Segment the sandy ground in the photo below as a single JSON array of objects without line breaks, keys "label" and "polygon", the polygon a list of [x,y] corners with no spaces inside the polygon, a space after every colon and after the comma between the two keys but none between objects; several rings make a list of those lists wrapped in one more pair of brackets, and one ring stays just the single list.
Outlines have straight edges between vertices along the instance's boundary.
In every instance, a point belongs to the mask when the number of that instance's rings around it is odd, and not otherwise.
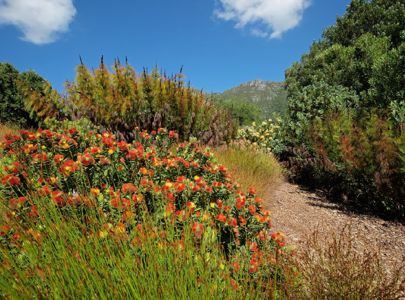
[{"label": "sandy ground", "polygon": [[321,239],[326,239],[333,233],[339,233],[348,223],[351,227],[351,231],[355,238],[354,248],[359,251],[372,247],[378,247],[381,252],[382,260],[388,271],[394,265],[401,262],[405,255],[405,226],[397,223],[385,221],[378,218],[346,212],[337,205],[329,202],[313,193],[302,190],[299,186],[282,181],[268,192],[265,198],[267,208],[271,209],[273,229],[284,233],[287,238],[287,243],[297,246],[297,250],[301,247],[305,247],[305,242],[309,235],[317,229]]}]

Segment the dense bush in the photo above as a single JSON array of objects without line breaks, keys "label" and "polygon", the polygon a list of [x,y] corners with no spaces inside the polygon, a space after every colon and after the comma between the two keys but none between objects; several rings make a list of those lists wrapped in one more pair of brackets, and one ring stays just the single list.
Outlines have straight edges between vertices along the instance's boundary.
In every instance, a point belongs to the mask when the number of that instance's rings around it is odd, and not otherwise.
[{"label": "dense bush", "polygon": [[283,120],[277,116],[274,120],[269,119],[258,124],[254,122],[249,126],[239,129],[237,137],[238,140],[246,141],[254,146],[258,147],[266,152],[272,152],[273,154],[277,154],[281,153],[284,149],[284,135]]},{"label": "dense bush", "polygon": [[98,134],[81,133],[72,128],[63,133],[58,133],[47,130],[40,130],[36,132],[22,131],[20,135],[8,135],[2,145],[2,165],[0,191],[6,210],[2,219],[0,239],[2,247],[18,252],[25,238],[41,236],[41,212],[51,202],[67,220],[79,212],[80,226],[84,226],[88,236],[111,237],[130,243],[136,243],[146,214],[151,216],[151,225],[160,231],[173,225],[174,230],[171,236],[171,243],[181,243],[185,228],[190,228],[197,244],[204,239],[214,236],[214,241],[221,244],[230,261],[240,256],[247,258],[249,263],[240,268],[252,274],[267,272],[269,277],[274,270],[268,264],[267,258],[276,254],[279,247],[285,245],[281,235],[271,232],[269,212],[262,207],[261,200],[252,188],[248,193],[241,192],[230,178],[225,167],[216,164],[211,152],[195,143],[173,144],[179,136],[174,132],[163,129],[150,133],[136,131],[134,142],[117,141],[110,133]]},{"label": "dense bush", "polygon": [[182,73],[170,77],[159,73],[156,69],[149,73],[145,70],[139,74],[127,63],[124,67],[117,60],[113,67],[113,72],[109,71],[102,60],[99,68],[92,72],[83,64],[77,66],[76,81],[67,83],[66,88],[67,97],[63,98],[50,88],[41,93],[27,93],[28,98],[27,102],[31,112],[42,117],[51,116],[57,119],[62,119],[66,117],[73,119],[87,118],[95,124],[112,131],[120,133],[129,140],[133,138],[132,133],[135,127],[150,131],[163,127],[177,131],[182,140],[187,140],[191,137],[195,137],[207,144],[218,144],[231,139],[235,132],[235,125],[227,111],[218,108],[206,98],[205,94],[195,90],[184,83]]},{"label": "dense bush", "polygon": [[397,0],[376,0],[372,1],[354,0],[347,9],[346,14],[338,19],[335,25],[326,30],[322,39],[313,45],[309,53],[304,55],[299,63],[295,63],[285,74],[289,100],[289,111],[286,126],[288,136],[285,140],[285,150],[280,157],[289,163],[296,179],[306,179],[306,183],[325,187],[340,195],[344,192],[343,198],[357,206],[366,209],[373,209],[380,213],[403,218],[405,213],[404,173],[404,122],[405,78],[402,73],[405,66],[405,3]]},{"label": "dense bush", "polygon": [[26,88],[33,90],[41,90],[45,81],[37,74],[31,71],[20,73],[10,64],[5,63],[0,63],[0,123],[10,123],[20,126],[35,126],[36,124],[35,119],[30,117],[25,107],[24,93]]},{"label": "dense bush", "polygon": [[217,101],[217,104],[230,112],[233,118],[237,121],[240,126],[245,126],[250,124],[255,121],[261,120],[261,111],[258,105],[254,104],[254,103],[237,99],[229,99],[221,101]]}]

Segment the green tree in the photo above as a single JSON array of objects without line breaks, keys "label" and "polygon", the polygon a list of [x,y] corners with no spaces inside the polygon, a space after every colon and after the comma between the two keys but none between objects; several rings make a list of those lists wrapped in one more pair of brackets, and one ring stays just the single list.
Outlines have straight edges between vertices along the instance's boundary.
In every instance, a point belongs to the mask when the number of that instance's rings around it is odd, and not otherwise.
[{"label": "green tree", "polygon": [[361,206],[368,207],[405,217],[405,181],[403,160],[405,84],[405,3],[401,0],[353,0],[342,17],[337,19],[336,24],[327,29],[320,40],[314,43],[308,53],[286,71],[286,81],[289,105],[287,127],[290,161],[298,165],[298,173],[307,172],[305,176],[313,184],[320,183],[329,189],[342,191]]},{"label": "green tree", "polygon": [[29,115],[25,108],[24,94],[21,85],[22,81],[36,89],[40,89],[43,79],[32,71],[21,73],[9,63],[0,63],[0,123],[12,123],[23,127],[28,126],[33,126],[35,122]]}]

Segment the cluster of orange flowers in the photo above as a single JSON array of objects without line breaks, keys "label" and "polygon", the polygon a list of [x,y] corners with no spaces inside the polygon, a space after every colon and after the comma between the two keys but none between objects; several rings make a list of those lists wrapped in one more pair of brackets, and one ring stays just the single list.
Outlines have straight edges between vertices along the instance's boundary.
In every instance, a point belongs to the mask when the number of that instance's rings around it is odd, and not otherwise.
[{"label": "cluster of orange flowers", "polygon": [[[279,233],[272,233],[269,212],[262,207],[262,199],[256,196],[254,188],[245,193],[240,191],[232,180],[225,167],[217,164],[210,151],[196,143],[177,143],[177,133],[163,129],[149,133],[137,131],[135,142],[118,141],[111,133],[90,133],[82,134],[73,128],[63,133],[59,133],[41,129],[36,132],[22,131],[19,136],[7,136],[1,144],[1,158],[4,163],[4,174],[1,179],[0,190],[9,209],[9,215],[2,221],[13,218],[39,218],[38,205],[44,201],[50,201],[60,208],[75,208],[80,207],[83,211],[95,209],[107,217],[107,221],[95,234],[100,237],[119,236],[134,242],[139,236],[139,231],[143,225],[142,212],[153,214],[158,225],[162,223],[183,224],[179,229],[179,241],[181,241],[184,224],[188,224],[197,242],[202,238],[209,228],[218,234],[218,239],[229,252],[242,246],[251,254],[249,273],[257,272],[259,268],[263,249],[276,249],[284,246],[284,241]],[[23,233],[17,232],[7,224],[2,224],[0,231],[0,238],[10,243],[17,243]],[[26,234],[36,239],[41,240],[34,228],[27,228]]]}]

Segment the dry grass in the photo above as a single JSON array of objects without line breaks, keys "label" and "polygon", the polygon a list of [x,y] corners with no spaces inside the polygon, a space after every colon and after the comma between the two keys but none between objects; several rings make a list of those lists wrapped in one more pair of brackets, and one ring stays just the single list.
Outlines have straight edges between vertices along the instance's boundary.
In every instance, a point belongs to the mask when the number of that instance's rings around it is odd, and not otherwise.
[{"label": "dry grass", "polygon": [[226,147],[214,150],[215,155],[220,163],[227,167],[230,173],[233,177],[241,186],[244,191],[251,187],[255,187],[258,194],[263,196],[269,188],[280,182],[282,178],[282,168],[274,157],[250,146],[236,145]]},{"label": "dry grass", "polygon": [[405,297],[404,293],[405,289],[405,261],[400,265],[394,266],[392,273],[388,273],[381,260],[381,256],[379,250],[368,249],[363,251],[359,251],[354,247],[353,243],[356,238],[351,232],[350,227],[346,226],[340,233],[332,235],[326,242],[319,238],[318,232],[314,232],[303,249],[302,253],[297,261],[309,298],[314,299],[398,299]]},{"label": "dry grass", "polygon": [[0,124],[0,140],[2,140],[3,139],[5,135],[10,134],[18,134],[19,128],[14,125],[10,125]]}]

